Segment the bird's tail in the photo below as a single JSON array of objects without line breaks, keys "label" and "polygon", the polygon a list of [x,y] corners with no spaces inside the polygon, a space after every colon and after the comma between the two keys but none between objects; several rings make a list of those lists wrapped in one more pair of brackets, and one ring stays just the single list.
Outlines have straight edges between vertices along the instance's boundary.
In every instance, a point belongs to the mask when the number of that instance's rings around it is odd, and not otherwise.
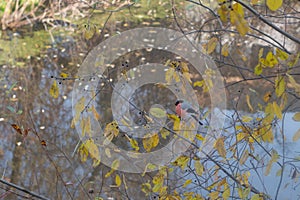
[{"label": "bird's tail", "polygon": [[204,124],[195,116],[193,114],[192,117],[197,121],[198,121],[199,124],[202,125]]}]

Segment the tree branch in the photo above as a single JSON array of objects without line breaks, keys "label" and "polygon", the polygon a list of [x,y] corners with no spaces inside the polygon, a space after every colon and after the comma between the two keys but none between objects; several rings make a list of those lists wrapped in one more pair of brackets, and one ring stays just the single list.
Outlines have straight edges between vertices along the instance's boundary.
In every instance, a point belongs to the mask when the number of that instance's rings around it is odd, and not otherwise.
[{"label": "tree branch", "polygon": [[243,2],[239,0],[233,0],[238,3],[239,3],[244,7],[254,14],[255,15],[262,21],[280,33],[293,41],[299,44],[300,44],[300,39],[293,36],[286,32],[282,30],[278,27],[273,24],[268,20],[260,14],[254,9],[250,6]]},{"label": "tree branch", "polygon": [[47,198],[35,193],[35,192],[30,191],[22,187],[6,181],[2,179],[0,179],[0,182],[6,185],[8,185],[8,186],[16,189],[30,195],[39,199],[46,200],[51,200]]}]

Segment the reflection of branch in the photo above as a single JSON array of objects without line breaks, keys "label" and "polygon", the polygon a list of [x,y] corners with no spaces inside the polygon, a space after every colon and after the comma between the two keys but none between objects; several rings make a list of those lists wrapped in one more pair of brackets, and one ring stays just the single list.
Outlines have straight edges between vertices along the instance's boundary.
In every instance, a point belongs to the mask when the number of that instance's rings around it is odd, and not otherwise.
[{"label": "reflection of branch", "polygon": [[[263,41],[275,47],[285,51],[286,52],[290,54],[291,52],[288,51],[284,46],[274,39],[263,32],[258,30],[251,26],[250,27],[250,28],[256,31],[257,31],[266,37],[267,37],[272,40],[274,43],[273,43],[266,39],[257,35],[249,33],[245,34],[248,36],[250,36],[252,37]],[[223,29],[205,30],[198,29],[198,30],[191,31],[184,34],[193,34],[197,32],[208,33],[224,32],[233,33],[237,33],[238,35],[238,32],[234,30]],[[279,44],[278,45],[274,44],[275,43]]]},{"label": "reflection of branch", "polygon": [[35,197],[39,199],[45,200],[49,200],[49,199],[33,192],[26,189],[22,187],[6,181],[2,179],[0,179],[0,182],[8,186],[16,189],[32,196],[33,197]]},{"label": "reflection of branch", "polygon": [[251,12],[256,16],[262,21],[266,24],[268,25],[283,35],[287,37],[293,41],[299,44],[300,44],[300,39],[293,36],[286,32],[282,30],[278,27],[273,24],[268,20],[260,14],[254,9],[253,8],[242,1],[238,0],[233,0],[236,2],[240,4]]}]

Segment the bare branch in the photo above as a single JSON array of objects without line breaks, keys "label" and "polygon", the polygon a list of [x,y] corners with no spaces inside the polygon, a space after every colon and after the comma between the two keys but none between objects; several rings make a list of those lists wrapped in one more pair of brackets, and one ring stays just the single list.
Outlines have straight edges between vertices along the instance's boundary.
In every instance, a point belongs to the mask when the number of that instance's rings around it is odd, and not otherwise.
[{"label": "bare branch", "polygon": [[0,182],[8,186],[16,189],[30,195],[39,199],[46,200],[51,200],[47,198],[35,193],[35,192],[30,191],[22,187],[15,184],[9,182],[2,179],[0,179]]}]

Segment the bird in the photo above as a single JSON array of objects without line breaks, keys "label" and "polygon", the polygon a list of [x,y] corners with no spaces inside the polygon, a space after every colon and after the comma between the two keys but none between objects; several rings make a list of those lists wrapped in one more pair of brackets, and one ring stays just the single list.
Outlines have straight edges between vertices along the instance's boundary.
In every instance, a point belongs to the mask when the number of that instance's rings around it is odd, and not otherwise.
[{"label": "bird", "polygon": [[178,116],[178,117],[182,119],[183,118],[186,116],[192,116],[200,125],[204,125],[203,124],[202,122],[198,120],[197,116],[198,114],[192,107],[189,103],[182,100],[177,100],[175,104],[176,108],[176,113]]}]

